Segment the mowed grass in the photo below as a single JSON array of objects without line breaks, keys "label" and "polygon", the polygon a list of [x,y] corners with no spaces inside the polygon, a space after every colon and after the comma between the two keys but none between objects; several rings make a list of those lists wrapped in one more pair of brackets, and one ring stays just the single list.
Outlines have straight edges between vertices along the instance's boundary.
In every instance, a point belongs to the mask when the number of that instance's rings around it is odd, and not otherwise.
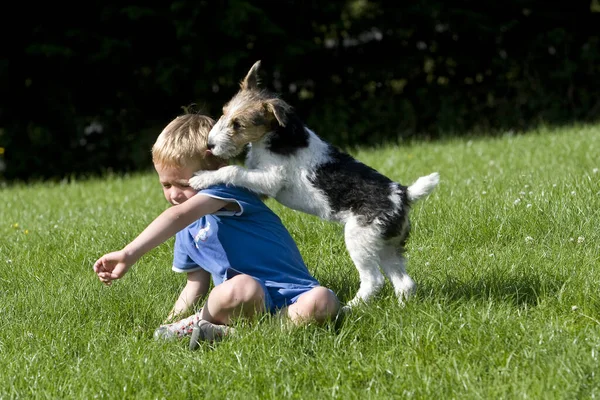
[{"label": "mowed grass", "polygon": [[[600,126],[577,126],[489,138],[453,139],[430,143],[412,143],[353,151],[356,157],[406,185],[421,176],[439,170],[442,182],[430,197],[416,204],[412,212],[413,230],[408,245],[408,271],[420,287],[416,295],[404,308],[398,305],[389,282],[373,302],[357,309],[340,324],[289,329],[271,317],[238,326],[238,337],[216,345],[203,344],[197,352],[187,351],[187,342],[161,343],[152,340],[152,333],[165,317],[184,284],[184,277],[170,271],[172,240],[144,256],[125,278],[108,287],[101,286],[91,268],[100,255],[124,246],[167,206],[153,172],[66,183],[17,185],[0,189],[0,398],[226,398],[230,399],[329,398],[352,399],[374,398],[549,399],[600,397],[600,236]],[[267,200],[295,238],[311,272],[344,301],[350,300],[359,286],[358,275],[345,250],[341,226],[293,211]]]}]

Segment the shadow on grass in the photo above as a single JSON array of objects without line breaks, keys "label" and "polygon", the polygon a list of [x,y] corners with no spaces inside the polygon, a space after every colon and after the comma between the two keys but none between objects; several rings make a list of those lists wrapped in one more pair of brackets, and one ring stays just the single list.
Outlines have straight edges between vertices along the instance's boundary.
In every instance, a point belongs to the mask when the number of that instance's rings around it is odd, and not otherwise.
[{"label": "shadow on grass", "polygon": [[[561,297],[568,287],[569,276],[558,274],[552,274],[547,271],[536,273],[532,271],[491,271],[485,274],[475,275],[471,277],[448,275],[430,278],[421,280],[417,277],[413,276],[417,284],[417,290],[414,300],[420,301],[442,300],[453,301],[492,301],[511,304],[515,306],[537,306],[545,299],[555,299]],[[325,276],[320,279],[321,284],[333,290],[342,304],[345,304],[355,296],[359,286],[359,280],[349,271],[345,274],[338,274],[331,276]],[[393,287],[388,279],[376,298],[387,297],[395,298]]]},{"label": "shadow on grass", "polygon": [[558,277],[542,277],[530,274],[517,276],[515,275],[503,276],[497,273],[466,280],[451,276],[447,276],[437,284],[429,284],[421,285],[417,294],[418,298],[423,299],[432,297],[444,297],[450,301],[469,300],[481,300],[486,301],[493,300],[499,302],[508,303],[518,306],[537,306],[545,298],[558,296],[561,291],[565,286],[566,280]]}]

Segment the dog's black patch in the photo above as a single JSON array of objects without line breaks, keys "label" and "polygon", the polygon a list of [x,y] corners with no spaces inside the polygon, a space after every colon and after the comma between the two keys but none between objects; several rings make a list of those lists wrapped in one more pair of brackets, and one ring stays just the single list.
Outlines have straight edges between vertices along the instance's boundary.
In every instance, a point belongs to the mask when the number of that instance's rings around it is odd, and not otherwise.
[{"label": "dog's black patch", "polygon": [[401,199],[401,205],[396,205],[390,198],[393,181],[372,168],[358,161],[348,154],[329,144],[329,161],[317,167],[312,183],[324,192],[329,201],[329,205],[334,213],[345,211],[350,211],[355,215],[363,217],[365,225],[371,224],[378,217],[383,224],[383,233],[385,240],[401,235],[406,222],[408,208],[407,187],[398,184],[398,193]]},{"label": "dog's black patch", "polygon": [[290,155],[303,148],[308,147],[309,136],[302,121],[300,119],[294,112],[290,112],[286,115],[287,119],[287,123],[285,127],[283,127],[277,124],[273,132],[270,136],[267,147],[271,152],[282,155]]},{"label": "dog's black patch", "polygon": [[409,209],[407,204],[408,201],[405,188],[401,194],[402,202],[402,206],[389,215],[382,215],[382,219],[384,221],[384,226],[383,237],[386,239],[396,238],[400,239],[399,245],[401,250],[403,248],[410,234],[410,222],[408,219],[408,213]]}]

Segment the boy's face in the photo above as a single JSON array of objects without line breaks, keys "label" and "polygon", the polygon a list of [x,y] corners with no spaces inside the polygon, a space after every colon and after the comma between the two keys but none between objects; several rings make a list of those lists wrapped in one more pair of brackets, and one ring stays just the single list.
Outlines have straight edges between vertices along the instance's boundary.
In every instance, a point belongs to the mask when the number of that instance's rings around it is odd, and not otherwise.
[{"label": "boy's face", "polygon": [[186,167],[171,167],[155,164],[155,168],[157,172],[163,189],[163,193],[167,201],[172,205],[181,204],[196,194],[197,192],[189,186],[189,180],[197,169]]}]

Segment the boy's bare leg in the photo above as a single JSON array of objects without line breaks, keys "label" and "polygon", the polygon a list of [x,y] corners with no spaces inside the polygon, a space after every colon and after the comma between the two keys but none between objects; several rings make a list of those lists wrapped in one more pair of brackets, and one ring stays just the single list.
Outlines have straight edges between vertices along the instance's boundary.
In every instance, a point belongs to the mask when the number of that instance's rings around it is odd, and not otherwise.
[{"label": "boy's bare leg", "polygon": [[195,314],[187,318],[181,319],[183,317],[193,311],[195,304],[207,293],[210,281],[210,274],[203,270],[191,272],[187,274],[187,283],[167,318],[159,328],[155,330],[154,335],[155,339],[162,340],[174,339],[178,337],[186,336],[191,334],[195,323],[196,323],[200,316]]},{"label": "boy's bare leg", "polygon": [[257,314],[265,311],[264,292],[261,285],[253,278],[248,275],[240,274],[230,279],[215,287],[210,293],[200,315],[201,319],[215,324],[224,325],[230,325],[232,320],[240,316],[250,318]]},{"label": "boy's bare leg", "polygon": [[155,339],[168,339],[190,335],[194,329],[201,327],[202,335],[199,339],[197,333],[194,342],[198,340],[211,340],[219,339],[233,331],[228,325],[237,317],[252,317],[256,314],[265,311],[264,294],[262,287],[253,277],[241,274],[230,279],[217,286],[211,291],[205,304],[201,311],[189,317],[168,325],[161,326],[155,333]]},{"label": "boy's bare leg", "polygon": [[210,281],[210,274],[204,270],[199,270],[187,273],[187,283],[164,323],[167,324],[178,320],[192,312],[196,303],[208,292]]},{"label": "boy's bare leg", "polygon": [[198,348],[200,341],[217,341],[234,333],[234,329],[229,326],[234,318],[241,317],[250,318],[257,314],[265,311],[264,294],[262,287],[254,278],[242,274],[232,278],[215,287],[211,292],[203,308],[200,312],[200,318],[195,324],[192,333],[189,346],[190,350]]},{"label": "boy's bare leg", "polygon": [[287,314],[291,321],[296,324],[300,324],[313,321],[319,323],[321,323],[335,318],[340,308],[340,304],[336,295],[326,287],[318,286],[301,295],[296,302],[287,308]]}]

